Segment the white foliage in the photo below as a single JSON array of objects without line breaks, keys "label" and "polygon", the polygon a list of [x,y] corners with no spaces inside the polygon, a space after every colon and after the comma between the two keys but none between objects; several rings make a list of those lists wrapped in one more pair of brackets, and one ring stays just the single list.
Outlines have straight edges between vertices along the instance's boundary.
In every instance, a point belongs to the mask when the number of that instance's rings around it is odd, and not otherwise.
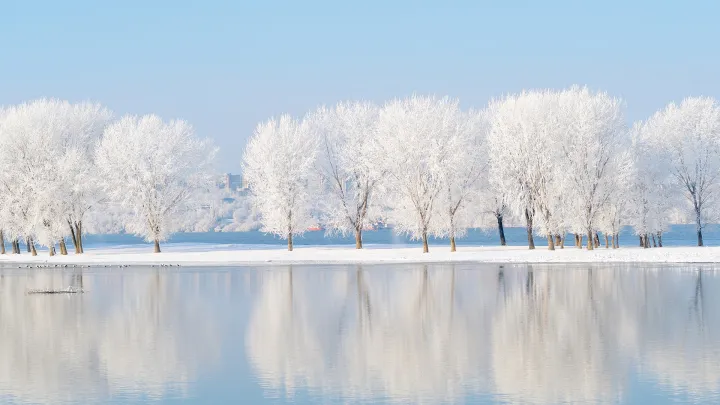
[{"label": "white foliage", "polygon": [[320,203],[321,219],[328,233],[346,235],[353,233],[359,236],[363,229],[376,223],[380,214],[375,195],[383,175],[382,167],[378,167],[377,126],[379,108],[371,103],[361,102],[354,103],[340,103],[332,109],[322,107],[306,118],[308,125],[320,144],[318,167],[325,188]]},{"label": "white foliage", "polygon": [[148,241],[164,241],[174,232],[183,229],[186,216],[193,214],[207,203],[208,189],[215,186],[210,166],[216,151],[209,141],[197,138],[191,126],[183,121],[165,122],[154,114],[141,117],[126,116],[108,127],[97,151],[96,158],[105,190],[110,200],[131,211],[133,215],[126,217],[125,230],[143,237]]},{"label": "white foliage", "polygon": [[452,135],[456,129],[458,115],[458,101],[447,98],[440,99],[433,97],[413,96],[406,99],[400,99],[388,102],[380,113],[378,145],[380,149],[378,156],[384,156],[380,163],[387,172],[387,185],[388,193],[385,198],[389,207],[388,218],[397,232],[406,233],[412,238],[427,241],[427,236],[437,230],[437,221],[434,217],[437,211],[436,204],[444,185],[443,166],[448,164],[453,154],[458,153],[458,145],[453,142]]},{"label": "white foliage", "polygon": [[315,223],[312,217],[313,204],[317,197],[316,191],[319,185],[317,174],[313,171],[318,149],[318,141],[306,123],[302,123],[284,114],[278,119],[272,119],[264,123],[259,124],[253,136],[249,141],[244,154],[243,165],[243,172],[249,184],[252,202],[260,216],[261,230],[288,239],[295,235],[304,233],[307,228]]},{"label": "white foliage", "polygon": [[665,169],[673,181],[675,192],[686,197],[689,212],[694,216],[700,243],[700,234],[703,227],[709,222],[718,219],[717,207],[720,175],[720,105],[711,97],[686,98],[680,105],[672,103],[642,124],[640,134],[641,138],[653,151],[655,164]]}]

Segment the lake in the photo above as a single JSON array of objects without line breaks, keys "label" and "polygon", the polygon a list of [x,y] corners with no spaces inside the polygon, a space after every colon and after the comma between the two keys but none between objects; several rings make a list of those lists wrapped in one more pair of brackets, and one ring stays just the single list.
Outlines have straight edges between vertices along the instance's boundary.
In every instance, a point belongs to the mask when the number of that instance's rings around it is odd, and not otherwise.
[{"label": "lake", "polygon": [[[720,274],[711,266],[666,266],[449,265],[299,266],[249,268],[184,268],[168,270],[155,268],[46,270],[0,269],[0,403],[158,403],[339,404],[343,403],[594,404],[633,404],[720,403]],[[85,294],[27,295],[27,289],[64,287],[83,287]]]}]

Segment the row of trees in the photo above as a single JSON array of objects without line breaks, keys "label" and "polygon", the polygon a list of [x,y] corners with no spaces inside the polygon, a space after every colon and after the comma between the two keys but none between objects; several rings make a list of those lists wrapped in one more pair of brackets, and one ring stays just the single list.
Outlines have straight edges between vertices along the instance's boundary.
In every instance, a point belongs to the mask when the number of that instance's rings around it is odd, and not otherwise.
[{"label": "row of trees", "polygon": [[619,247],[618,235],[622,226],[631,225],[646,248],[667,229],[670,219],[681,214],[696,223],[699,247],[703,245],[702,228],[716,219],[718,176],[720,172],[720,105],[712,98],[688,98],[680,104],[671,104],[647,120],[628,127],[625,122],[623,100],[579,86],[559,91],[528,91],[492,100],[484,110],[462,111],[456,99],[419,96],[393,100],[379,106],[365,102],[342,102],[332,108],[321,107],[299,120],[287,115],[259,124],[244,153],[244,173],[250,186],[253,207],[259,215],[263,230],[287,238],[290,251],[293,237],[319,221],[329,233],[355,234],[357,248],[362,248],[362,231],[380,222],[392,225],[395,229],[423,242],[423,251],[428,252],[428,236],[447,237],[454,252],[457,240],[471,227],[497,227],[504,245],[503,224],[508,218],[526,225],[529,249],[535,249],[534,236],[546,237],[550,250],[565,246],[565,234],[574,234],[577,248],[587,239],[587,250],[599,246],[598,232],[604,233],[606,246]]},{"label": "row of trees", "polygon": [[192,214],[204,212],[212,202],[209,191],[215,186],[210,165],[216,151],[209,141],[197,139],[191,126],[183,121],[166,122],[155,116],[126,116],[114,121],[111,112],[97,103],[74,103],[51,99],[43,99],[0,109],[0,229],[0,248],[5,254],[5,240],[11,240],[13,253],[20,253],[20,240],[36,255],[36,243],[47,247],[52,256],[58,247],[61,254],[67,254],[66,239],[71,240],[76,253],[83,253],[83,235],[87,230],[86,223],[98,228],[111,217],[115,225],[155,243],[155,251],[160,252],[159,243],[176,231],[196,226],[200,217]]}]

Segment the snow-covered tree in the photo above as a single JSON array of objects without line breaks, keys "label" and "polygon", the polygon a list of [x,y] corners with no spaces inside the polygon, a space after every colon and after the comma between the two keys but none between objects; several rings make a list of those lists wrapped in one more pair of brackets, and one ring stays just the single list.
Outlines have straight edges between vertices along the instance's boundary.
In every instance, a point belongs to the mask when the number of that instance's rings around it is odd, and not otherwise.
[{"label": "snow-covered tree", "polygon": [[308,227],[313,225],[312,214],[319,184],[318,176],[314,170],[318,149],[318,138],[314,136],[307,123],[301,122],[287,115],[283,115],[278,119],[272,119],[259,125],[244,151],[243,166],[243,173],[249,184],[252,203],[260,216],[261,230],[288,239],[288,250],[293,250],[293,236],[304,233]]},{"label": "snow-covered tree", "polygon": [[624,122],[621,99],[611,97],[606,93],[592,93],[586,88],[574,87],[559,93],[558,98],[556,143],[562,152],[560,165],[566,185],[562,191],[569,227],[575,232],[587,235],[587,248],[591,251],[594,247],[594,237],[602,208],[609,203],[621,169],[620,152],[627,149],[629,144]]},{"label": "snow-covered tree", "polygon": [[707,97],[686,98],[681,104],[671,103],[664,109],[656,113],[643,124],[642,137],[657,153],[656,164],[666,167],[674,181],[676,191],[686,197],[695,220],[698,246],[703,246],[702,228],[710,221],[717,219],[717,203],[720,174],[720,106],[715,99]]},{"label": "snow-covered tree", "polygon": [[672,179],[665,161],[659,157],[660,152],[652,139],[654,134],[647,132],[652,129],[643,123],[639,123],[634,126],[631,152],[632,162],[627,195],[628,201],[627,211],[629,224],[633,227],[635,234],[639,236],[643,247],[650,247],[650,235],[657,234],[660,238],[662,233],[667,230],[669,221],[669,211],[674,202],[677,202],[676,194],[672,190]]},{"label": "snow-covered tree", "polygon": [[555,93],[547,91],[531,91],[491,101],[489,108],[491,126],[488,136],[488,141],[491,183],[504,195],[508,197],[507,203],[512,211],[519,217],[525,218],[529,249],[535,249],[533,237],[534,225],[538,225],[537,230],[548,238],[548,248],[554,250],[554,239],[563,226],[560,216],[554,211],[558,209],[557,200],[558,152],[556,134],[556,126],[554,116],[557,97]]},{"label": "snow-covered tree", "polygon": [[383,175],[382,169],[377,166],[376,146],[378,107],[373,104],[364,102],[340,103],[332,109],[322,107],[306,118],[311,130],[320,141],[320,151],[318,161],[319,170],[325,189],[320,202],[321,220],[329,233],[338,233],[344,236],[354,232],[357,249],[362,248],[362,230],[375,224],[380,213],[376,201],[376,193]]},{"label": "snow-covered tree", "polygon": [[109,110],[96,103],[79,103],[72,106],[68,119],[68,130],[65,137],[61,138],[58,153],[60,171],[65,178],[63,188],[65,205],[64,212],[76,253],[83,253],[83,235],[89,211],[97,207],[103,196],[96,168],[94,152],[102,136],[104,130],[112,116]]},{"label": "snow-covered tree", "polygon": [[154,243],[156,253],[160,251],[160,242],[166,240],[173,233],[183,228],[185,216],[207,203],[208,190],[215,186],[211,170],[211,165],[216,151],[209,140],[196,138],[192,127],[183,120],[165,122],[157,115],[126,116],[106,128],[103,138],[96,152],[96,161],[108,199],[131,211],[134,215],[126,217],[125,229]]},{"label": "snow-covered tree", "polygon": [[452,154],[458,153],[458,149],[451,135],[455,132],[458,116],[458,101],[447,98],[438,98],[426,96],[413,96],[408,98],[394,100],[386,104],[381,111],[379,121],[379,134],[377,143],[380,150],[376,155],[383,158],[378,162],[387,173],[386,185],[388,190],[384,201],[390,207],[388,218],[397,232],[408,234],[411,238],[423,240],[423,252],[429,252],[428,236],[438,229],[436,214],[437,210],[436,204],[444,185],[443,166],[449,164]]},{"label": "snow-covered tree", "polygon": [[442,188],[435,206],[437,210],[436,216],[437,224],[432,231],[435,236],[449,238],[452,252],[456,251],[456,239],[465,235],[468,229],[476,219],[477,212],[478,188],[481,184],[481,178],[487,168],[487,154],[484,149],[486,145],[485,140],[488,127],[487,122],[487,115],[483,112],[470,111],[466,113],[456,110],[446,131],[446,146],[452,150],[443,162],[439,162],[437,167],[441,176]]}]

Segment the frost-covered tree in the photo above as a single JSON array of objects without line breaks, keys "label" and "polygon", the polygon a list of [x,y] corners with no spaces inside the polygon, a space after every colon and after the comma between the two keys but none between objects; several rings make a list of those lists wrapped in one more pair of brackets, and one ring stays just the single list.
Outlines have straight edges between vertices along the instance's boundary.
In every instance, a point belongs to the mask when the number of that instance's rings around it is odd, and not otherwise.
[{"label": "frost-covered tree", "polygon": [[625,127],[621,100],[610,96],[605,92],[593,93],[586,88],[574,87],[559,93],[558,98],[556,143],[562,152],[560,166],[562,170],[565,186],[561,193],[564,199],[570,228],[578,233],[587,235],[587,248],[591,251],[594,247],[594,235],[597,230],[601,210],[609,201],[616,186],[621,164],[621,151],[626,150],[629,144]]},{"label": "frost-covered tree", "polygon": [[306,118],[307,123],[320,144],[318,163],[319,172],[325,187],[320,203],[321,221],[330,234],[337,233],[344,236],[354,232],[357,250],[362,248],[362,231],[377,222],[380,213],[376,200],[376,193],[383,175],[382,168],[377,167],[376,144],[379,109],[373,104],[365,102],[340,103],[332,109],[322,107]]},{"label": "frost-covered tree", "polygon": [[481,176],[486,173],[487,163],[487,154],[484,149],[486,145],[485,140],[488,127],[487,122],[487,115],[483,112],[470,111],[466,113],[456,110],[447,128],[445,146],[454,151],[446,157],[444,162],[438,162],[438,168],[441,178],[442,188],[435,206],[437,210],[436,216],[437,224],[433,230],[434,236],[449,238],[452,252],[456,251],[456,238],[463,237],[476,218],[476,201],[479,195],[478,188],[481,184]]},{"label": "frost-covered tree", "polygon": [[96,153],[96,161],[102,180],[103,187],[111,203],[115,203],[132,212],[132,216],[125,217],[125,229],[154,243],[156,253],[160,253],[160,242],[166,240],[174,232],[183,229],[185,217],[207,203],[208,190],[215,186],[211,170],[212,162],[216,151],[209,140],[197,138],[192,127],[183,120],[164,121],[156,115],[126,116],[107,127]]},{"label": "frost-covered tree", "polygon": [[654,135],[648,132],[651,128],[641,122],[634,126],[631,153],[632,163],[629,180],[629,187],[626,196],[628,200],[627,212],[629,224],[633,227],[635,234],[639,236],[643,247],[650,248],[650,236],[656,233],[660,236],[668,228],[670,208],[677,199],[672,190],[672,179],[665,161],[660,158],[657,146],[652,139]]},{"label": "frost-covered tree", "polygon": [[517,216],[525,218],[529,249],[535,249],[533,237],[534,225],[538,225],[540,233],[548,237],[548,248],[554,251],[555,237],[562,228],[563,224],[557,212],[558,185],[558,150],[555,137],[556,127],[553,116],[557,95],[548,91],[531,91],[491,101],[489,108],[491,124],[488,139],[491,183],[508,198],[507,202],[510,208]]},{"label": "frost-covered tree", "polygon": [[64,178],[63,187],[65,206],[63,210],[76,253],[83,253],[83,236],[89,213],[93,209],[97,207],[102,198],[103,194],[95,164],[95,149],[101,138],[104,130],[112,116],[110,111],[96,103],[79,103],[72,105],[68,119],[68,130],[66,136],[59,140],[58,158],[60,159],[59,168]]},{"label": "frost-covered tree", "polygon": [[314,136],[307,123],[301,122],[287,115],[283,115],[278,119],[273,119],[258,125],[244,152],[243,165],[243,173],[248,182],[253,206],[260,216],[261,230],[288,239],[288,250],[293,250],[293,236],[304,233],[308,227],[313,225],[312,214],[319,184],[314,168],[318,151],[318,138]]},{"label": "frost-covered tree", "polygon": [[386,184],[388,191],[384,201],[390,207],[388,218],[397,232],[408,234],[411,238],[423,241],[423,252],[428,253],[428,236],[437,229],[436,204],[444,185],[443,165],[448,165],[452,154],[459,151],[451,141],[451,136],[457,125],[458,111],[458,101],[447,98],[440,99],[426,96],[413,96],[405,99],[398,99],[387,103],[381,111],[379,121],[379,135],[377,141],[380,152],[376,155],[384,158],[379,162],[387,173]]},{"label": "frost-covered tree", "polygon": [[685,196],[695,219],[698,246],[703,246],[702,228],[709,222],[717,219],[717,203],[720,174],[720,106],[715,99],[707,97],[686,98],[681,104],[671,103],[664,109],[656,113],[643,124],[642,139],[650,145],[657,152],[656,163],[667,168],[673,180],[677,192]]}]

